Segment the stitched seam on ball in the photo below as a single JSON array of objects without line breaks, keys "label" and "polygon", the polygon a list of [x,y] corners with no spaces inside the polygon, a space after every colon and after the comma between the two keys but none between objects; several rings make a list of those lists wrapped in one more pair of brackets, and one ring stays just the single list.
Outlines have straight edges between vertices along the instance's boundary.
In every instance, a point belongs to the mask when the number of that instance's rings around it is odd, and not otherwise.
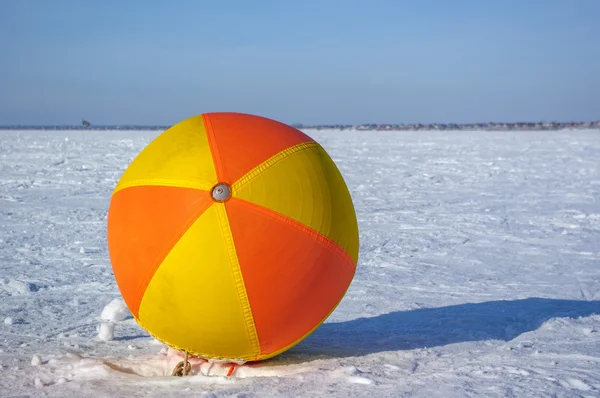
[{"label": "stitched seam on ball", "polygon": [[233,195],[250,181],[275,164],[293,154],[311,148],[320,147],[320,144],[313,142],[305,142],[293,146],[279,152],[260,164],[243,176],[237,181],[232,186]]},{"label": "stitched seam on ball", "polygon": [[113,191],[113,195],[121,190],[138,186],[164,186],[197,189],[207,191],[211,189],[212,185],[207,183],[199,182],[196,180],[172,179],[164,178],[146,178],[144,179],[137,179],[129,181],[125,183],[118,184]]},{"label": "stitched seam on ball", "polygon": [[234,362],[244,362],[251,361],[257,359],[252,356],[248,356],[237,358],[230,358],[221,356],[217,354],[203,353],[196,351],[190,351],[177,345],[160,338],[147,328],[146,327],[141,320],[141,318],[132,314],[134,319],[140,327],[141,327],[152,337],[158,341],[181,352],[186,352],[192,356],[207,359],[209,360],[212,359],[224,360]]},{"label": "stitched seam on ball", "polygon": [[220,205],[217,213],[219,218],[220,224],[227,249],[230,264],[241,305],[248,334],[252,347],[253,353],[256,357],[260,355],[260,345],[248,296],[236,251],[235,244],[233,237],[226,210],[224,205]]},{"label": "stitched seam on ball", "polygon": [[351,256],[337,243],[326,236],[302,223],[288,216],[282,214],[266,207],[240,198],[235,198],[244,203],[253,210],[280,222],[291,226],[305,233],[315,240],[326,245],[326,246],[330,248],[344,260],[344,263],[348,263],[354,271],[355,269],[355,263]]},{"label": "stitched seam on ball", "polygon": [[[205,207],[206,202],[211,199],[204,199],[196,205],[193,212],[190,212],[191,216],[186,219],[167,242],[164,247],[156,256],[152,262],[153,266],[149,270],[140,280],[137,291],[141,291],[141,293],[136,312],[139,314],[140,308],[149,285],[156,272],[162,263],[177,244],[182,237],[201,215],[205,213],[214,203],[211,203]],[[204,207],[204,210],[199,210]]]},{"label": "stitched seam on ball", "polygon": [[227,177],[225,171],[223,162],[217,145],[215,132],[214,132],[208,115],[203,115],[202,117],[205,127],[205,129],[215,169],[217,175],[217,179],[221,182],[227,182]]}]

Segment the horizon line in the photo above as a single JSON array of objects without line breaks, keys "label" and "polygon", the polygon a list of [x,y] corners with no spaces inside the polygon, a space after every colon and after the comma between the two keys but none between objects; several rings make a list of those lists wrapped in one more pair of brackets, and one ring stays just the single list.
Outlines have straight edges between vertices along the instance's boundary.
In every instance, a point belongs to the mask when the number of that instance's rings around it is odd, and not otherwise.
[{"label": "horizon line", "polygon": [[[550,121],[546,120],[530,121],[514,121],[510,122],[504,121],[468,122],[376,122],[350,123],[318,123],[314,124],[294,123],[285,123],[291,126],[305,128],[330,127],[346,127],[369,126],[456,126],[483,125],[520,125],[543,124],[570,125],[593,124],[600,124],[600,119],[595,120],[578,120],[562,121],[556,120]],[[8,124],[4,125],[0,124],[0,129],[31,128],[31,129],[40,128],[79,128],[87,130],[113,128],[149,128],[153,129],[173,127],[176,124],[151,124],[119,123],[90,125],[86,126],[82,124]]]}]

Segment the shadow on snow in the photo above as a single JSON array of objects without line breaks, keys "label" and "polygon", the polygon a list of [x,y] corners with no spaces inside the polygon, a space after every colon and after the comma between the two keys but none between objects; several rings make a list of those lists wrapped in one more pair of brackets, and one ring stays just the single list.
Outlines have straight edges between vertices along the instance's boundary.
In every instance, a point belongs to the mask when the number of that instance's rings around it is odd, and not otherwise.
[{"label": "shadow on snow", "polygon": [[529,298],[510,301],[494,301],[394,312],[369,318],[363,318],[337,323],[325,323],[305,340],[287,352],[280,355],[282,362],[297,359],[313,359],[335,357],[359,356],[381,352],[416,349],[471,341],[490,340],[500,340],[509,341],[522,334],[536,329],[549,319],[559,317],[578,318],[600,313],[600,301],[584,301]]}]

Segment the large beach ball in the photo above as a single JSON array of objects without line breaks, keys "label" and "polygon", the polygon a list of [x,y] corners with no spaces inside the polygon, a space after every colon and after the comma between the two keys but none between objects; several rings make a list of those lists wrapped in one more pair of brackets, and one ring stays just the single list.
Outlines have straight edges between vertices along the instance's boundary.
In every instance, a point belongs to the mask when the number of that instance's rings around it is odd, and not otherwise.
[{"label": "large beach ball", "polygon": [[355,274],[359,244],[357,221],[352,200],[342,175],[321,145],[300,130],[268,118],[238,113],[206,113],[184,120],[160,134],[129,165],[112,194],[108,215],[108,248],[116,282],[127,305],[137,322],[154,337],[172,347],[202,358],[238,361],[255,361],[272,357],[294,346],[315,330],[331,313],[342,299]]}]

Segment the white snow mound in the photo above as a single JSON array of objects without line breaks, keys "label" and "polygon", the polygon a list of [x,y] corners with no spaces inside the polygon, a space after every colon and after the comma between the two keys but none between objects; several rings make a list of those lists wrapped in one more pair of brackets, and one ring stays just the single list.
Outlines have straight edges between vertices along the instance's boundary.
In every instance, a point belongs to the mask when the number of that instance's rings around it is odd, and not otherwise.
[{"label": "white snow mound", "polygon": [[110,341],[114,339],[114,329],[115,323],[111,322],[106,322],[108,323],[103,323],[99,325],[98,330],[98,338],[101,340],[106,341]]},{"label": "white snow mound", "polygon": [[120,298],[115,298],[108,304],[104,308],[100,316],[102,320],[116,322],[122,321],[128,318],[131,314],[124,301]]}]

